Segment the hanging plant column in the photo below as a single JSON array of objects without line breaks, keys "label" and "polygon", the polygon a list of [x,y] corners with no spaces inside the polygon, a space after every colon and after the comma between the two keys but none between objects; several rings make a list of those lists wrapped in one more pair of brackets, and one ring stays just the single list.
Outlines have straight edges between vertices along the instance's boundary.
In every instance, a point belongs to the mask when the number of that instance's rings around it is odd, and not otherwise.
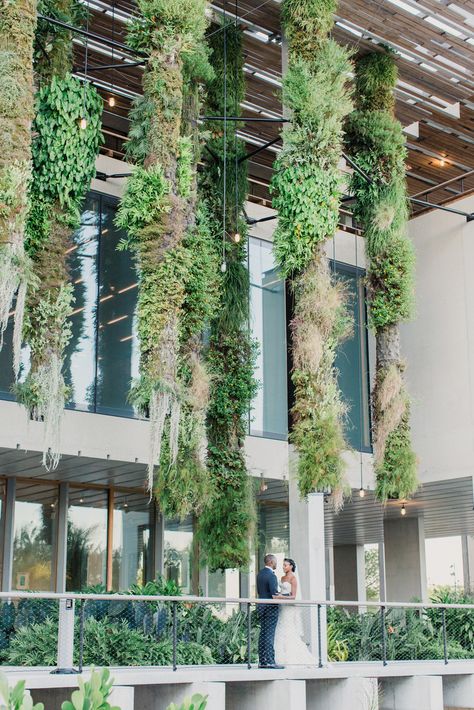
[{"label": "hanging plant column", "polygon": [[[24,333],[25,341],[30,347],[30,370],[25,381],[16,387],[17,397],[35,419],[44,422],[43,463],[48,470],[57,467],[60,455],[60,426],[65,404],[69,395],[62,372],[64,351],[71,334],[70,319],[73,303],[73,288],[69,279],[67,256],[72,232],[79,226],[80,208],[95,171],[95,163],[101,136],[102,99],[93,87],[72,77],[72,37],[68,31],[52,33],[46,56],[40,51],[36,52],[36,71],[39,84],[36,96],[35,137],[32,148],[33,162],[33,176],[30,188],[31,208],[27,225],[27,250],[32,260],[38,285],[28,296]],[[38,25],[37,45],[44,47],[45,24]],[[66,5],[61,3],[61,11],[66,13]]]},{"label": "hanging plant column", "polygon": [[348,122],[348,142],[355,160],[371,178],[370,182],[355,172],[352,183],[356,199],[355,216],[364,229],[368,262],[368,281],[370,320],[376,335],[376,381],[372,399],[374,427],[374,454],[377,483],[376,494],[383,502],[389,498],[408,498],[417,488],[417,471],[416,458],[411,445],[409,417],[410,404],[403,377],[404,367],[400,352],[399,322],[409,319],[412,311],[414,258],[413,246],[407,235],[408,209],[405,170],[406,148],[401,125],[394,116],[394,90],[397,79],[397,70],[393,55],[377,51],[358,60],[356,67],[356,109]]},{"label": "hanging plant column", "polygon": [[288,44],[288,69],[283,80],[283,104],[290,111],[291,123],[283,128],[283,149],[276,162],[272,189],[274,193],[273,205],[280,216],[274,238],[274,251],[283,274],[290,280],[295,300],[294,316],[292,321],[294,405],[292,410],[293,428],[290,439],[297,451],[298,483],[301,496],[306,497],[310,492],[331,490],[335,507],[341,505],[344,488],[344,465],[342,454],[346,447],[343,434],[344,405],[341,400],[334,363],[336,347],[349,330],[343,287],[330,272],[324,249],[326,241],[334,236],[337,226],[342,183],[338,164],[340,159],[343,121],[352,108],[346,80],[351,67],[347,50],[337,45],[328,35],[332,28],[336,2],[328,0],[285,0],[282,9],[282,21]]},{"label": "hanging plant column", "polygon": [[[163,464],[162,453],[168,466],[176,466],[178,459],[182,413],[186,397],[180,371],[180,352],[183,324],[183,312],[191,256],[184,240],[194,221],[194,214],[187,208],[187,200],[191,198],[194,157],[189,137],[183,132],[183,94],[185,87],[185,57],[203,58],[196,49],[202,44],[207,23],[205,15],[206,0],[175,0],[171,3],[158,0],[140,0],[138,4],[141,16],[132,23],[128,39],[130,46],[147,54],[148,59],[143,80],[144,97],[135,103],[131,118],[129,157],[137,163],[120,206],[117,222],[129,235],[123,246],[134,250],[139,275],[138,328],[140,347],[140,377],[132,388],[131,399],[137,409],[150,417],[150,448],[148,460],[148,489],[153,490],[155,465]],[[174,508],[176,501],[169,499],[168,504]]]},{"label": "hanging plant column", "polygon": [[[211,570],[242,567],[248,563],[250,535],[254,518],[251,482],[245,460],[244,445],[247,432],[249,407],[256,390],[254,375],[255,347],[249,331],[249,277],[246,259],[246,224],[243,218],[243,208],[247,192],[247,174],[245,145],[235,137],[235,123],[217,121],[208,126],[212,136],[207,144],[210,157],[203,173],[202,188],[212,211],[216,251],[221,254],[220,302],[211,326],[208,359],[211,381],[210,402],[207,420],[208,466],[213,495],[199,518],[199,536],[203,557]],[[216,76],[208,87],[207,113],[214,116],[240,116],[245,87],[243,71],[242,32],[233,22],[224,27],[214,27],[210,36],[211,60]]]},{"label": "hanging plant column", "polygon": [[33,117],[33,49],[36,20],[36,0],[18,0],[14,2],[3,2],[0,11],[0,349],[15,295],[17,295],[14,330],[14,372],[18,374],[24,306],[27,286],[31,273],[29,261],[24,248],[25,225],[28,212],[28,188],[31,172],[31,124]]}]

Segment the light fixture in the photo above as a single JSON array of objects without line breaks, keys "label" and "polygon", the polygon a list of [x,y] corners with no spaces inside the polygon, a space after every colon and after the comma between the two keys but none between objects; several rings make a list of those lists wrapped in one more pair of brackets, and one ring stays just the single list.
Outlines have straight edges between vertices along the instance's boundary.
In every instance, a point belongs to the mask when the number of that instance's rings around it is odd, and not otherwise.
[{"label": "light fixture", "polygon": [[365,490],[362,486],[359,491],[359,494],[360,498],[364,498],[365,496]]},{"label": "light fixture", "polygon": [[84,116],[80,119],[79,126],[81,130],[86,130],[88,123],[87,125],[87,120]]},{"label": "light fixture", "polygon": [[79,502],[81,505],[84,501],[84,499],[82,498],[80,498]]},{"label": "light fixture", "polygon": [[446,156],[444,155],[442,155],[439,162],[441,167],[444,167],[446,164]]},{"label": "light fixture", "polygon": [[236,232],[233,238],[235,243],[239,243],[241,239],[241,236],[239,232]]},{"label": "light fixture", "polygon": [[221,264],[221,272],[224,273],[225,273],[227,269],[227,265],[225,261],[224,260]]},{"label": "light fixture", "polygon": [[406,510],[405,505],[403,502],[400,512],[402,516],[405,516],[406,514]]},{"label": "light fixture", "polygon": [[128,503],[124,503],[124,508],[128,508]]},{"label": "light fixture", "polygon": [[116,102],[114,96],[110,96],[108,99],[108,104],[110,107],[114,107]]}]

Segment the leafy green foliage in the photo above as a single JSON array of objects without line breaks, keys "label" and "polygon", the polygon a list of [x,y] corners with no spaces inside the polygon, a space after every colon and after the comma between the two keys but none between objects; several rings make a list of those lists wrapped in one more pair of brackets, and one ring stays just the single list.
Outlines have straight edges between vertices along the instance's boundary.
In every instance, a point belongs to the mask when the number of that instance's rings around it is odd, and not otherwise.
[{"label": "leafy green foliage", "polygon": [[141,14],[131,22],[128,37],[129,46],[135,49],[149,53],[157,48],[160,50],[167,45],[171,47],[173,45],[177,46],[179,52],[190,53],[202,39],[207,25],[205,14],[206,0],[138,0],[138,6]]},{"label": "leafy green foliage", "polygon": [[317,64],[317,53],[321,45],[331,31],[334,23],[334,17],[337,7],[337,0],[285,0],[282,6],[282,21],[288,41],[291,54],[304,58],[312,63]]},{"label": "leafy green foliage", "polygon": [[196,694],[190,698],[184,700],[182,704],[178,707],[175,703],[171,703],[166,710],[204,710],[207,706],[207,696],[203,696],[198,694]]},{"label": "leafy green foliage", "polygon": [[44,710],[44,705],[41,703],[33,704],[33,702],[29,690],[25,690],[25,681],[20,681],[12,688],[9,687],[7,679],[4,674],[0,672],[0,694],[3,701],[1,705],[2,710]]},{"label": "leafy green foliage", "polygon": [[[68,29],[52,23],[39,17],[35,39],[34,54],[34,62],[35,70],[41,81],[50,81],[53,76],[62,78],[71,70],[73,59],[73,47],[72,43],[73,33]],[[81,27],[86,17],[86,8],[77,0],[38,0],[38,13],[46,17],[51,17],[61,22],[74,27]]]},{"label": "leafy green foliage", "polygon": [[128,239],[120,243],[120,249],[130,247],[144,227],[160,221],[163,215],[170,212],[170,205],[166,199],[171,190],[171,185],[164,175],[162,165],[156,164],[147,169],[140,166],[136,167],[128,181],[126,190],[120,204],[116,219],[116,224],[119,228],[127,231]]},{"label": "leafy green foliage", "polygon": [[78,678],[79,689],[73,692],[71,696],[71,700],[63,702],[61,706],[61,710],[121,710],[116,706],[112,707],[107,701],[112,689],[113,681],[110,677],[110,672],[106,667],[100,671],[93,670],[89,681],[84,681],[82,678]]}]

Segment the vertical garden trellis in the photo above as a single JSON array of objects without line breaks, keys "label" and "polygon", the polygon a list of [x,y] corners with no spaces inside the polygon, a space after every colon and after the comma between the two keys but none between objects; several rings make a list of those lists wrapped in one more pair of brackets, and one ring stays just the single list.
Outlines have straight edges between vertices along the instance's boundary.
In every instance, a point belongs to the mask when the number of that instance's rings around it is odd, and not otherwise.
[{"label": "vertical garden trellis", "polygon": [[[25,381],[16,386],[18,400],[25,405],[33,417],[44,422],[43,463],[48,469],[55,468],[59,460],[60,424],[68,394],[62,371],[64,351],[71,334],[69,319],[73,307],[72,285],[69,281],[67,256],[71,233],[79,224],[80,208],[95,171],[95,162],[101,135],[102,100],[93,87],[72,77],[72,36],[70,30],[53,27],[41,19],[36,32],[35,67],[38,86],[36,95],[35,136],[32,147],[33,175],[30,187],[31,206],[27,226],[27,250],[32,260],[38,284],[28,295],[24,334],[25,339],[30,348],[30,369]],[[81,14],[75,1],[43,0],[39,8],[70,23],[78,21]]]},{"label": "vertical garden trellis", "polygon": [[345,485],[343,452],[346,447],[343,432],[344,405],[341,400],[334,363],[337,344],[346,336],[350,327],[344,303],[345,297],[343,286],[330,272],[325,250],[325,241],[334,236],[337,227],[341,192],[343,183],[339,165],[342,149],[343,121],[352,108],[347,82],[351,66],[348,51],[329,38],[337,3],[333,0],[285,0],[282,6],[282,24],[288,43],[288,69],[283,79],[283,103],[290,113],[291,121],[283,130],[283,148],[276,162],[272,188],[274,193],[273,206],[278,210],[279,220],[274,239],[275,254],[283,274],[290,279],[295,297],[295,310],[291,326],[293,342],[293,379],[295,398],[291,439],[298,454],[298,484],[302,497],[312,492],[330,490],[336,507],[341,504]]},{"label": "vertical garden trellis", "polygon": [[[220,300],[210,329],[208,359],[211,381],[210,402],[207,420],[208,464],[212,496],[199,517],[198,534],[204,558],[211,569],[241,567],[248,563],[250,535],[253,519],[253,497],[245,459],[244,447],[250,405],[256,389],[254,377],[255,346],[251,337],[249,323],[249,277],[246,259],[246,224],[242,213],[247,191],[247,173],[245,143],[236,136],[239,121],[228,124],[224,121],[209,121],[208,159],[202,176],[202,189],[212,213],[216,248],[222,255]],[[207,112],[214,116],[240,116],[245,87],[243,68],[242,32],[235,22],[227,22],[225,16],[223,25],[214,27],[210,35],[211,59],[216,78],[208,85]]]},{"label": "vertical garden trellis", "polygon": [[394,116],[397,70],[393,55],[388,51],[370,53],[356,63],[356,108],[348,122],[348,144],[355,160],[369,178],[355,172],[351,184],[356,198],[354,214],[364,231],[368,261],[368,294],[370,322],[376,333],[376,380],[372,399],[374,427],[374,453],[377,482],[376,492],[380,499],[408,497],[417,489],[416,457],[411,446],[409,415],[410,405],[403,379],[404,364],[400,352],[400,322],[409,318],[412,310],[414,255],[412,243],[407,234],[408,208],[405,171],[406,147],[401,125]]},{"label": "vertical garden trellis", "polygon": [[28,189],[31,173],[31,124],[33,117],[33,47],[37,16],[36,0],[19,0],[15,2],[3,2],[0,11],[0,349],[16,295],[14,330],[14,372],[18,374],[24,308],[27,285],[31,278],[31,266],[24,247],[25,228],[28,211]]},{"label": "vertical garden trellis", "polygon": [[215,264],[205,204],[197,208],[196,185],[196,165],[199,153],[199,136],[195,127],[199,104],[198,81],[211,76],[204,44],[204,33],[207,25],[205,0],[139,0],[140,15],[131,25],[128,39],[130,46],[145,53],[148,58],[143,80],[144,96],[137,100],[132,110],[128,155],[136,164],[119,209],[117,222],[129,235],[122,245],[134,250],[139,277],[138,330],[140,349],[140,378],[132,386],[131,399],[137,409],[150,417],[150,447],[148,469],[148,490],[153,490],[157,465],[156,493],[165,514],[182,517],[200,507],[205,502],[207,477],[204,458],[204,418],[207,405],[208,379],[201,355],[200,337],[204,323],[215,307]]}]

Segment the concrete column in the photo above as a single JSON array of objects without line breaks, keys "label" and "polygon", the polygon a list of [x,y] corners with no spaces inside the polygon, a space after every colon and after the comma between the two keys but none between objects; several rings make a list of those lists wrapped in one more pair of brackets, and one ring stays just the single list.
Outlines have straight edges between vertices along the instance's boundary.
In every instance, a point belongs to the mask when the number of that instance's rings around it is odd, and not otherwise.
[{"label": "concrete column", "polygon": [[474,674],[468,675],[447,675],[443,677],[443,688],[444,704],[445,710],[455,710],[459,709],[474,710]]},{"label": "concrete column", "polygon": [[462,535],[462,542],[463,568],[464,586],[465,592],[469,594],[474,592],[474,536],[466,535]]},{"label": "concrete column", "polygon": [[55,591],[60,592],[64,592],[66,588],[67,552],[67,538],[68,516],[68,507],[69,483],[61,483],[59,487],[59,496],[57,516],[56,556],[56,568]]},{"label": "concrete column", "polygon": [[376,679],[351,677],[353,678],[307,681],[306,692],[306,710],[328,710],[334,708],[334,710],[342,709],[359,710],[378,710],[379,706],[378,695],[378,684]]},{"label": "concrete column", "polygon": [[443,685],[441,676],[413,676],[409,677],[393,678],[381,681],[381,697],[379,703],[380,710],[444,710],[443,705]]},{"label": "concrete column", "polygon": [[331,546],[326,549],[326,599],[333,601],[336,599],[335,592],[335,581],[334,558],[334,548],[335,547]]},{"label": "concrete column", "polygon": [[14,540],[14,519],[16,488],[16,478],[10,476],[6,481],[5,506],[4,518],[3,541],[3,558],[2,581],[2,591],[11,591],[12,587],[13,548]]},{"label": "concrete column", "polygon": [[159,511],[156,505],[153,518],[154,525],[153,526],[153,566],[154,578],[164,573],[164,516]]},{"label": "concrete column", "polygon": [[[135,702],[136,706],[147,710],[166,710],[172,702],[179,706],[185,699],[189,699],[195,694],[199,694],[207,697],[207,703],[206,710],[227,710],[226,697],[226,684],[223,682],[203,682],[201,683],[182,683],[169,685],[167,684],[151,686],[135,686]],[[128,710],[128,706],[124,705],[121,710]]]},{"label": "concrete column", "polygon": [[[263,681],[228,683],[226,689],[227,693],[225,710],[302,710],[306,708],[306,684],[304,680],[271,680],[267,682]],[[218,710],[223,710],[223,707]]]},{"label": "concrete column", "polygon": [[365,552],[364,545],[338,545],[334,547],[334,569],[335,591],[335,599],[339,601],[366,601],[365,574]]},{"label": "concrete column", "polygon": [[[305,600],[326,600],[326,565],[324,519],[324,495],[320,493],[310,494],[307,501],[301,501],[295,478],[291,476],[289,488],[290,546],[290,555],[296,561],[301,587],[301,597]],[[318,646],[317,610],[312,608],[310,614],[304,614],[305,624],[305,637],[314,655],[319,656]],[[321,608],[321,637],[322,645],[321,652],[322,662],[326,662],[327,657],[326,640],[326,607]]]},{"label": "concrete column", "polygon": [[383,542],[378,544],[379,568],[379,574],[380,596],[380,601],[387,601],[386,592],[386,581],[385,558],[385,547]]},{"label": "concrete column", "polygon": [[419,517],[401,517],[397,519],[385,519],[384,524],[386,596],[386,601],[411,601],[415,599],[427,600],[427,587],[424,530],[423,519]]}]

